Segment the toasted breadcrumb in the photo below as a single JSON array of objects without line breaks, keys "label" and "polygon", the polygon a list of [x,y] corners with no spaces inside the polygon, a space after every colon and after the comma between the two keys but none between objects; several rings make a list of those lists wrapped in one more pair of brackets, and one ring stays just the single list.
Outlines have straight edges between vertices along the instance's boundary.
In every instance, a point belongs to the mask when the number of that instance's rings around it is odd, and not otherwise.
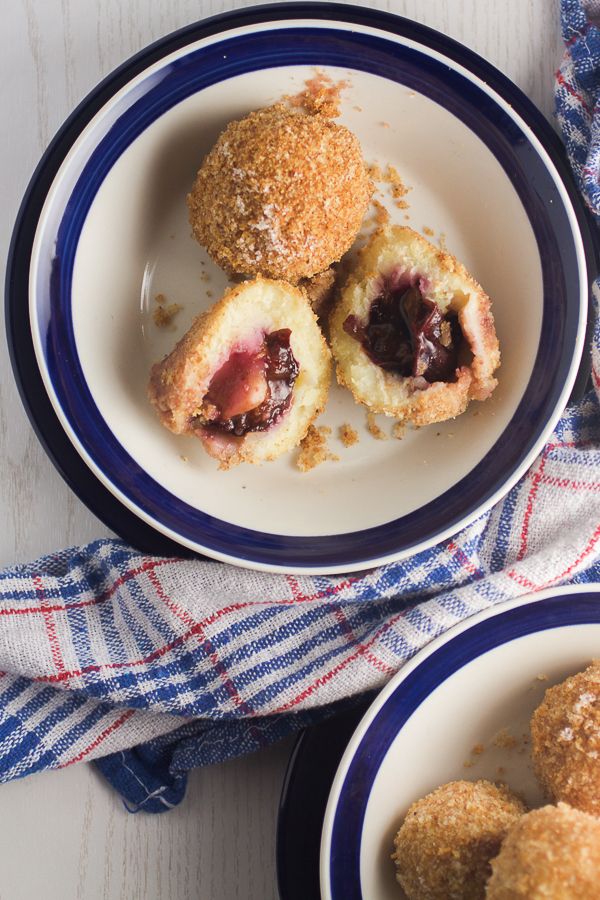
[{"label": "toasted breadcrumb", "polygon": [[392,428],[392,435],[398,440],[402,440],[406,431],[406,427],[404,423],[400,422],[396,422]]},{"label": "toasted breadcrumb", "polygon": [[330,118],[334,118],[340,116],[341,91],[350,86],[350,82],[343,80],[336,83],[321,70],[315,69],[315,75],[305,81],[306,89],[298,94],[286,97],[291,108],[302,108],[310,114],[314,115],[318,114]]},{"label": "toasted breadcrumb", "polygon": [[349,423],[342,426],[342,432],[341,437],[343,442],[346,447],[349,447],[359,443],[359,439],[358,432],[351,427]]},{"label": "toasted breadcrumb", "polygon": [[505,749],[511,749],[515,747],[517,743],[517,739],[513,736],[509,734],[505,731],[502,731],[493,741],[494,745],[500,748]]},{"label": "toasted breadcrumb", "polygon": [[423,230],[424,234],[428,235],[429,236],[433,236],[434,234],[434,230],[429,227],[425,226]]},{"label": "toasted breadcrumb", "polygon": [[376,424],[375,419],[375,414],[368,410],[367,415],[367,425],[368,429],[373,436],[378,440],[387,441],[388,437],[386,433]]},{"label": "toasted breadcrumb", "polygon": [[376,221],[378,225],[383,226],[387,224],[391,221],[391,217],[389,211],[385,208],[381,202],[376,199],[373,199],[372,202],[376,209],[377,214]]},{"label": "toasted breadcrumb", "polygon": [[484,751],[484,747],[482,744],[478,744],[473,747],[472,753],[475,755],[481,755]]},{"label": "toasted breadcrumb", "polygon": [[[153,321],[157,327],[164,327],[172,325],[172,320],[174,315],[184,307],[178,304],[171,304],[167,307],[160,305],[155,309],[153,316]],[[164,304],[166,300],[163,294],[158,294],[155,299],[158,304]]]},{"label": "toasted breadcrumb", "polygon": [[317,427],[311,424],[306,435],[300,443],[301,451],[297,461],[298,468],[303,472],[309,471],[329,459],[337,462],[340,458],[330,453],[328,443],[328,437],[332,432],[331,428],[327,426],[321,426]]}]

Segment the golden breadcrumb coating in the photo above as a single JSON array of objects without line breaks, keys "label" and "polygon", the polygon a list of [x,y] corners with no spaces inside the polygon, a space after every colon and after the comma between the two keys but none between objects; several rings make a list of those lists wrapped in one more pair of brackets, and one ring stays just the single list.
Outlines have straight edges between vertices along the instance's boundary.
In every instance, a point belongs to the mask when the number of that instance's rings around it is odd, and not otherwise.
[{"label": "golden breadcrumb coating", "polygon": [[251,113],[240,121],[231,122],[204,160],[188,199],[189,215],[194,235],[216,263],[230,274],[261,275],[296,283],[302,278],[310,278],[341,258],[354,242],[371,199],[373,188],[367,176],[358,139],[347,129],[320,115],[311,116],[278,105]]},{"label": "golden breadcrumb coating", "polygon": [[[500,363],[500,354],[489,297],[453,256],[440,250],[407,226],[396,225],[378,230],[360,253],[356,270],[350,276],[330,317],[329,326],[331,345],[336,360],[338,381],[350,388],[356,400],[368,406],[373,413],[380,413],[419,425],[443,421],[461,414],[472,399],[483,400],[490,396],[497,383],[493,373]],[[425,301],[435,304],[446,320],[442,324],[441,343],[450,346],[451,321],[457,319],[462,337],[455,370],[452,379],[427,381],[417,374],[405,375],[379,365],[367,355],[360,340],[346,330],[348,320],[353,319],[358,333],[368,327],[373,304],[389,286],[396,284],[418,290]]]},{"label": "golden breadcrumb coating", "polygon": [[600,663],[596,663],[584,671],[547,690],[544,699],[533,715],[531,722],[533,749],[534,772],[540,783],[546,798],[551,802],[563,801],[576,808],[600,817]]},{"label": "golden breadcrumb coating", "polygon": [[397,878],[409,900],[483,900],[486,882],[491,872],[490,861],[498,852],[509,826],[526,812],[526,808],[520,799],[505,787],[498,787],[486,781],[476,782],[459,781],[446,784],[412,805],[395,840]]},{"label": "golden breadcrumb coating", "polygon": [[498,855],[491,863],[493,873],[487,885],[485,900],[579,900],[596,900],[600,894],[600,821],[590,815],[571,808],[561,802],[557,807],[547,806],[530,812],[511,825]]},{"label": "golden breadcrumb coating", "polygon": [[[170,354],[152,368],[148,393],[162,424],[176,434],[198,436],[209,454],[220,461],[220,469],[227,469],[242,462],[258,463],[275,459],[300,443],[312,422],[325,407],[331,374],[331,356],[306,296],[297,288],[286,283],[259,278],[228,289],[220,300],[198,317]],[[288,408],[263,430],[243,430],[239,433],[224,432],[218,424],[223,418],[230,423],[241,414],[251,415],[263,408],[263,403],[277,402],[281,382],[268,383],[266,343],[270,336],[284,331],[297,368]]]}]

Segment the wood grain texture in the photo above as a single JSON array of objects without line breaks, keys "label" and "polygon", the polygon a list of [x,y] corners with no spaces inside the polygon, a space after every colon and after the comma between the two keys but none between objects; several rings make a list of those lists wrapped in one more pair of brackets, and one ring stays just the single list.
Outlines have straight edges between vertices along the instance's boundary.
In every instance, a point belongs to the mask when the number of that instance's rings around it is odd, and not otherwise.
[{"label": "wood grain texture", "polygon": [[[277,806],[286,763],[292,741],[251,756],[193,772],[184,804],[163,816],[130,815],[92,767],[85,764],[0,786],[0,900],[75,898],[117,900],[273,900],[277,897],[274,852]],[[0,238],[4,260],[21,198],[43,150],[69,113],[104,76],[147,44],[198,19],[252,4],[215,0],[0,0],[0,23],[3,51],[0,57],[0,175],[1,181]],[[15,388],[4,336],[0,340],[0,566],[29,560],[60,547],[80,544],[109,531],[73,496],[46,457],[29,424]],[[544,0],[391,0],[363,4],[402,15],[441,31],[478,52],[513,80],[550,119],[552,115],[553,74],[562,56],[557,1]]]}]

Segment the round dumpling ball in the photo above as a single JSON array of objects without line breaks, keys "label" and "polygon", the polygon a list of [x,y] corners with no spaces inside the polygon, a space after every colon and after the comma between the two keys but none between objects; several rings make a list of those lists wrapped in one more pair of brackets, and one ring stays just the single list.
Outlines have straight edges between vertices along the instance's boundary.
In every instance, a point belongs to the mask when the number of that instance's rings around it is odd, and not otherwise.
[{"label": "round dumpling ball", "polygon": [[486,900],[584,900],[597,900],[600,889],[600,821],[588,814],[571,808],[560,802],[557,806],[547,806],[530,812],[511,825],[498,855],[491,863],[493,872],[486,889]]},{"label": "round dumpling ball", "polygon": [[600,816],[600,664],[596,663],[585,670],[548,689],[542,702],[532,717],[531,726],[533,749],[534,772],[548,801],[553,803],[563,801],[578,809]]},{"label": "round dumpling ball", "polygon": [[278,105],[251,113],[241,120],[231,122],[204,160],[188,200],[190,222],[195,236],[214,262],[230,275],[261,275],[294,283],[324,271],[352,246],[370,203],[373,188],[366,171],[359,141],[348,129],[320,115],[309,115]]},{"label": "round dumpling ball", "polygon": [[486,882],[491,872],[490,861],[498,852],[510,825],[527,811],[523,802],[507,788],[484,781],[476,782],[459,781],[446,784],[412,805],[395,839],[396,878],[410,900],[483,900]]}]

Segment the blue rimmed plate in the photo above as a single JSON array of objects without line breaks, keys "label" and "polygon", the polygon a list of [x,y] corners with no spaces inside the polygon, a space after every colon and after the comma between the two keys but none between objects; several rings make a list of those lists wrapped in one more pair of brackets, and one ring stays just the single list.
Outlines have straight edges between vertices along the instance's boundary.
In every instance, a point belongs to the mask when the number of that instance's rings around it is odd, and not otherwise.
[{"label": "blue rimmed plate", "polygon": [[321,900],[396,900],[404,895],[395,879],[393,840],[411,804],[443,784],[457,780],[501,780],[515,791],[522,791],[530,808],[543,805],[543,798],[531,771],[529,722],[546,689],[590,665],[597,658],[600,639],[600,592],[584,586],[553,589],[502,604],[453,628],[417,654],[383,690],[366,713],[349,742],[334,779],[324,819],[321,847]]},{"label": "blue rimmed plate", "polygon": [[[483,61],[445,37],[401,18],[351,6],[289,3],[243,10],[184,29],[144,51],[103,82],[72,116],[49,149],[33,179],[17,223],[9,262],[7,313],[13,363],[24,399],[40,436],[77,492],[118,532],[137,543],[196,553],[259,569],[327,573],[363,569],[419,551],[458,531],[497,501],[531,464],[554,426],[572,390],[583,349],[587,306],[586,246],[591,240],[552,129],[516,88]],[[332,460],[304,475],[295,467],[294,454],[262,467],[239,467],[223,474],[195,440],[178,438],[162,428],[145,396],[149,370],[227,283],[189,234],[185,197],[205,153],[229,121],[303,89],[316,71],[344,85],[340,120],[359,136],[367,163],[395,167],[407,189],[408,208],[399,208],[385,181],[378,185],[393,219],[429,233],[465,264],[492,297],[503,360],[495,396],[453,421],[393,438],[384,420],[389,440],[377,441],[367,428],[365,415],[346,391],[333,388],[321,424],[330,425]],[[158,294],[183,307],[174,320],[176,331],[158,328],[152,320]],[[359,432],[360,443],[347,449],[338,434],[347,422]]]}]

